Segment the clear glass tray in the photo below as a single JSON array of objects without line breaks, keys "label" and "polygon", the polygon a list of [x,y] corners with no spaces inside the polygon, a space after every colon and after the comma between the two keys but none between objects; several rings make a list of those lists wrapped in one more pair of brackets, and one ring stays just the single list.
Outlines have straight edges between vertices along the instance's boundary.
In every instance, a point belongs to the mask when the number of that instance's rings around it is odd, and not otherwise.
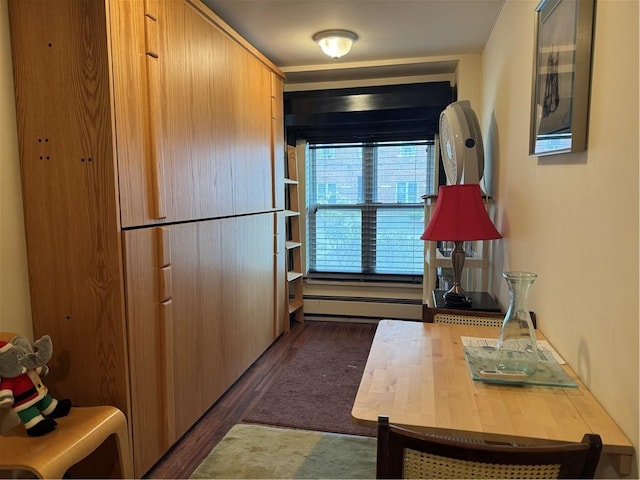
[{"label": "clear glass tray", "polygon": [[528,385],[551,386],[577,388],[577,385],[553,356],[548,352],[538,350],[539,356],[536,372],[525,380],[523,381],[519,379],[515,381],[507,379],[503,380],[483,377],[480,373],[482,370],[487,371],[496,369],[496,362],[497,352],[495,348],[487,347],[463,347],[465,355],[471,374],[473,380],[489,383],[494,383],[514,385]]}]

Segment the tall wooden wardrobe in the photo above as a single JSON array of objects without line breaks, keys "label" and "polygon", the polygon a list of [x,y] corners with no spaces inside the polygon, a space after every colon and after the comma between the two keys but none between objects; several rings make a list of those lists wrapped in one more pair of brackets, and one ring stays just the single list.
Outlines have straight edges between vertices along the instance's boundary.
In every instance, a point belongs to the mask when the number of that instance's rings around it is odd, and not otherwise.
[{"label": "tall wooden wardrobe", "polygon": [[47,384],[55,396],[71,398],[75,405],[112,404],[123,410],[129,419],[136,476],[142,476],[284,330],[284,201],[282,189],[285,154],[282,109],[283,73],[198,0],[10,0],[9,7],[34,336],[51,334],[55,351]]}]

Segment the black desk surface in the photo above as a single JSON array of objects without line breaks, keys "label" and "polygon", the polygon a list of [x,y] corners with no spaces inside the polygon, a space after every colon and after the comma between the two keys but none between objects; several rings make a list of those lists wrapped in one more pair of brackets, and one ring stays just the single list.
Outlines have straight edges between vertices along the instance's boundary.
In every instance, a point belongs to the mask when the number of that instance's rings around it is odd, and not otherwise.
[{"label": "black desk surface", "polygon": [[[470,307],[464,309],[493,312],[502,312],[500,306],[488,292],[466,292],[467,296],[471,299],[472,303]],[[446,306],[443,297],[446,290],[433,290],[433,306],[437,308],[453,308]],[[454,307],[457,309],[463,309],[463,307]]]}]

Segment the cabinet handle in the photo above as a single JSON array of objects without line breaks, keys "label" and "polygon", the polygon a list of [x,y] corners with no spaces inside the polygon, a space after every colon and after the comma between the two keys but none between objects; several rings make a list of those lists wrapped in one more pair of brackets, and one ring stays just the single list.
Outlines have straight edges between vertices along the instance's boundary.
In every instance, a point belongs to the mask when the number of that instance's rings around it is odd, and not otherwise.
[{"label": "cabinet handle", "polygon": [[162,141],[163,140],[161,106],[159,95],[160,69],[159,38],[157,8],[157,2],[153,0],[145,0],[145,40],[147,87],[147,99],[149,158],[152,187],[152,219],[162,219],[167,217],[166,208],[165,173]]},{"label": "cabinet handle", "polygon": [[146,54],[154,58],[159,58],[159,51],[158,28],[158,22],[156,17],[152,15],[147,13],[145,16],[145,21],[144,25],[145,31],[145,50]]},{"label": "cabinet handle", "polygon": [[168,227],[158,227],[156,230],[157,239],[156,237],[157,253],[157,257],[158,267],[163,267],[167,266],[171,264],[171,242],[170,231]]},{"label": "cabinet handle", "polygon": [[153,218],[158,219],[166,218],[165,170],[162,143],[162,138],[161,109],[158,96],[159,59],[147,55],[146,59],[148,82],[148,111],[150,163],[153,193]]},{"label": "cabinet handle", "polygon": [[172,281],[171,266],[169,265],[163,267],[159,269],[160,274],[159,278],[160,301],[163,302],[171,298],[172,296]]}]

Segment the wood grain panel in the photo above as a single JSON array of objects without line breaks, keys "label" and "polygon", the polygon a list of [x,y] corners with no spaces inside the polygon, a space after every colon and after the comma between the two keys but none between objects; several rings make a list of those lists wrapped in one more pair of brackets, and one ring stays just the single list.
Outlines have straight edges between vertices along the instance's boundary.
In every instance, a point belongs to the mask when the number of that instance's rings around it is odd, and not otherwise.
[{"label": "wood grain panel", "polygon": [[[631,443],[567,364],[563,368],[579,387],[575,388],[499,385],[472,380],[464,355],[461,339],[461,335],[491,338],[498,338],[499,328],[464,325],[450,325],[381,319],[368,359],[352,412],[354,422],[375,427],[378,415],[385,414],[395,423],[434,433],[496,441],[535,444],[554,442],[579,442],[585,433],[596,433],[601,436],[605,453],[620,455],[619,467],[626,468],[634,451]],[[545,339],[541,332],[537,330],[537,339]]]},{"label": "wood grain panel", "polygon": [[221,308],[224,281],[232,281],[223,277],[220,271],[221,254],[220,247],[224,241],[221,221],[210,221],[171,226],[172,265],[174,278],[173,315],[174,319],[173,338],[175,346],[173,367],[175,383],[176,433],[181,436],[205,410],[224,392],[222,352],[223,339],[221,325],[224,313]]},{"label": "wood grain panel", "polygon": [[169,227],[164,226],[156,228],[155,231],[157,236],[156,240],[158,248],[158,254],[157,265],[160,267],[168,266],[171,262],[171,240]]},{"label": "wood grain panel", "polygon": [[[237,218],[234,228],[236,232],[235,245],[227,242],[224,256],[230,259],[235,257],[235,261],[226,268],[235,270],[234,287],[228,284],[222,310],[228,312],[223,324],[225,343],[224,348],[227,379],[226,383],[229,387],[275,339],[273,329],[274,319],[269,317],[274,313],[275,289],[273,281],[273,239],[274,213]],[[232,321],[232,317],[244,321]]]},{"label": "wood grain panel", "polygon": [[275,215],[274,256],[274,280],[275,290],[274,333],[275,337],[285,332],[289,333],[289,318],[287,306],[287,301],[285,288],[286,284],[285,280],[286,270],[286,254],[285,241],[286,237],[285,226],[285,217],[283,211],[279,211]]},{"label": "wood grain panel", "polygon": [[171,338],[171,327],[172,317],[169,303],[161,304],[158,259],[159,246],[157,240],[159,236],[156,228],[147,228],[128,231],[124,233],[126,276],[126,292],[131,374],[131,395],[132,413],[129,418],[132,427],[134,454],[134,464],[136,475],[141,475],[154,464],[176,439],[173,426],[168,423],[172,419],[173,399],[169,395],[165,369],[167,365],[167,343]]},{"label": "wood grain panel", "polygon": [[[119,196],[122,227],[128,227],[153,223],[153,218],[157,216],[152,174],[149,160],[154,154],[150,141],[149,108],[146,47],[145,40],[145,1],[107,0],[110,29],[109,33],[113,87],[112,96],[117,144],[117,168],[119,184]],[[92,2],[97,6],[99,2]]]},{"label": "wood grain panel", "polygon": [[172,220],[214,217],[272,210],[270,71],[225,34],[200,12],[184,2],[163,2],[161,14],[161,95],[163,99],[164,133],[164,157],[167,179],[171,179],[167,188],[168,218]]},{"label": "wood grain panel", "polygon": [[[274,181],[271,74],[282,74],[196,2],[109,0],[13,0],[9,1],[34,333],[53,335],[56,356],[47,382],[54,395],[71,397],[75,405],[114,404],[127,414],[133,439],[136,476],[142,475],[275,338],[273,312],[277,309],[274,276],[275,215],[274,211]],[[229,215],[244,215],[235,219],[178,225],[174,222]],[[194,344],[195,352],[175,346]]]},{"label": "wood grain panel", "polygon": [[228,24],[212,11],[200,0],[186,0],[189,5],[208,19],[212,24],[216,26],[227,35],[229,39],[241,46],[254,57],[275,73],[282,78],[284,78],[284,73],[272,62],[245,39]]},{"label": "wood grain panel", "polygon": [[162,147],[163,130],[162,123],[162,104],[159,91],[160,73],[160,59],[151,53],[147,53],[146,59],[147,87],[147,93],[148,103],[147,107],[148,119],[148,150],[151,185],[150,192],[152,196],[151,204],[153,208],[151,218],[156,220],[165,219],[167,215],[166,194],[166,185],[164,159],[164,151]]},{"label": "wood grain panel", "polygon": [[283,186],[286,154],[284,134],[283,89],[283,80],[273,72],[271,75],[271,108],[272,130],[272,154],[273,190],[273,207],[280,210],[285,208],[284,191]]},{"label": "wood grain panel", "polygon": [[171,265],[167,265],[158,268],[159,290],[159,301],[164,302],[172,298],[172,274]]},{"label": "wood grain panel", "polygon": [[237,79],[245,79],[241,81],[234,81],[234,95],[237,99],[235,103],[236,120],[234,124],[234,138],[237,146],[232,164],[232,174],[235,179],[243,178],[241,182],[234,182],[233,191],[236,212],[264,211],[272,209],[273,199],[273,183],[271,143],[271,99],[270,74],[267,69],[238,47],[234,47],[236,51],[234,55],[239,61],[234,64]]},{"label": "wood grain panel", "polygon": [[95,2],[76,0],[53,2],[45,1],[10,1],[9,6],[15,80],[24,208],[34,335],[52,335],[55,357],[46,383],[56,396],[70,397],[75,405],[113,404],[128,413],[127,358],[123,341],[125,329],[122,268],[112,142],[113,135],[110,100],[106,21],[104,8],[95,8]]},{"label": "wood grain panel", "polygon": [[[273,142],[272,129],[272,75],[281,80],[283,74],[233,36],[218,27],[217,17],[197,3],[183,1],[155,2],[153,19],[144,16],[144,2],[111,0],[113,74],[123,226],[130,226],[208,218],[272,210],[276,202],[274,186]],[[154,56],[143,55],[151,48]]]},{"label": "wood grain panel", "polygon": [[173,319],[173,303],[171,298],[160,303],[160,316],[161,350],[163,355],[162,374],[162,397],[164,405],[163,427],[165,431],[165,437],[172,444],[178,437],[176,434],[175,409],[175,390],[174,371],[173,367],[174,363],[174,358]]},{"label": "wood grain panel", "polygon": [[274,340],[272,312],[274,308],[273,260],[273,235],[274,213],[248,216],[171,226],[172,249],[174,341],[174,361],[176,432],[179,436],[188,429]]}]

